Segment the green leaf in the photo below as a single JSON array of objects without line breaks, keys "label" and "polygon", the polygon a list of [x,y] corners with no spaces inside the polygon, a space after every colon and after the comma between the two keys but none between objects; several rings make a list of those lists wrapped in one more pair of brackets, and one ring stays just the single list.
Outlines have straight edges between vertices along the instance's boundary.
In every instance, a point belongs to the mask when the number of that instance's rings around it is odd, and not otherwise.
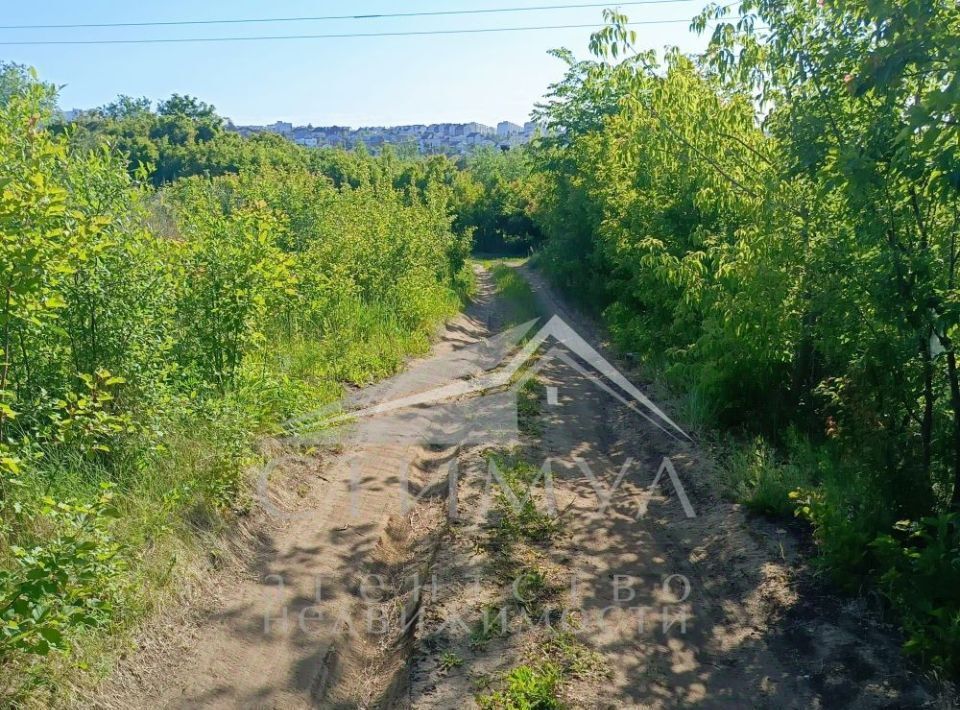
[{"label": "green leaf", "polygon": [[63,634],[57,629],[50,627],[42,627],[39,633],[51,646],[58,647],[62,645],[63,641]]}]

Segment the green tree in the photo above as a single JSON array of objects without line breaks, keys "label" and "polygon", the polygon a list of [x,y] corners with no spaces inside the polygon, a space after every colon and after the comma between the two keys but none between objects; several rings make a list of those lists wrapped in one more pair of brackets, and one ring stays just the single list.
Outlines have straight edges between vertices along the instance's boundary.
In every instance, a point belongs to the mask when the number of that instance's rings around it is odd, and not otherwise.
[{"label": "green tree", "polygon": [[125,95],[119,95],[116,100],[97,109],[96,112],[108,118],[116,120],[137,119],[146,115],[152,113],[152,101],[146,97],[135,98]]},{"label": "green tree", "polygon": [[215,111],[215,107],[189,95],[172,94],[169,98],[159,103],[157,113],[162,116],[183,116],[193,119],[213,120],[220,121]]}]

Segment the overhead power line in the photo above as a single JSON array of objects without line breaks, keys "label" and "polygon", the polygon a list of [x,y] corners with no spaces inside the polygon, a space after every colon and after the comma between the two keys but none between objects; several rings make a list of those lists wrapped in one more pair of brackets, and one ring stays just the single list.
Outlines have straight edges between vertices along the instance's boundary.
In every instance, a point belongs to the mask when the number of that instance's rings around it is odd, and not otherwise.
[{"label": "overhead power line", "polygon": [[[269,35],[226,37],[147,38],[131,39],[0,41],[0,46],[79,45],[120,45],[143,44],[235,42],[256,41],[302,40],[418,36],[477,34],[493,33],[598,28],[598,23],[581,24],[455,29],[443,30],[402,31],[359,33],[305,34],[297,35]],[[691,23],[691,19],[665,19],[661,20],[637,21],[626,23],[631,26]]]},{"label": "overhead power line", "polygon": [[[609,7],[612,3],[594,3],[542,5],[537,6],[425,11],[313,16],[252,18],[126,22],[49,24],[0,25],[1,30],[107,28],[169,26],[213,25],[222,24],[244,24],[349,20],[359,20],[492,14],[555,10],[600,8]],[[634,0],[616,3],[617,6],[629,6],[686,3],[694,0]]]}]

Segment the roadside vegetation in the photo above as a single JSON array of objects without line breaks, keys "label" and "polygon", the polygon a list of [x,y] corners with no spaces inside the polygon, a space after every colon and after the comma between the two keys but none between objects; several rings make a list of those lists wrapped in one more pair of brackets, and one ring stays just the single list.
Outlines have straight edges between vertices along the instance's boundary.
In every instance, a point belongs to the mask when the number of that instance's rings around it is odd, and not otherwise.
[{"label": "roadside vegetation", "polygon": [[702,32],[717,18],[708,52],[699,59],[668,51],[662,59],[635,47],[627,18],[613,11],[591,42],[592,59],[581,60],[565,49],[555,54],[569,67],[538,110],[550,131],[529,150],[527,189],[517,197],[536,227],[526,231],[545,271],[573,296],[601,314],[615,340],[684,396],[691,418],[727,438],[728,490],[759,514],[804,520],[812,530],[822,567],[838,585],[854,592],[872,587],[883,595],[904,627],[907,651],[949,675],[960,673],[960,372],[957,365],[960,178],[960,133],[955,114],[959,99],[960,16],[951,2],[750,2],[736,8],[710,6],[692,24]]},{"label": "roadside vegetation", "polygon": [[[321,159],[304,149],[223,135],[212,109],[175,96],[156,114],[139,105],[133,113],[75,127],[57,127],[51,115],[54,92],[21,67],[6,65],[0,73],[0,579],[0,704],[8,706],[63,704],[86,682],[76,668],[91,668],[90,681],[111,667],[129,631],[217,556],[217,540],[252,509],[247,469],[257,461],[253,442],[288,417],[337,398],[345,383],[363,384],[397,371],[407,355],[425,350],[437,322],[457,310],[469,284],[464,267],[470,236],[453,228],[457,171],[446,159],[429,162],[328,151]],[[263,158],[212,170],[202,136]],[[161,126],[193,136],[178,144]],[[134,157],[131,146],[142,144],[159,150],[147,152]]]},{"label": "roadside vegetation", "polygon": [[[920,661],[956,677],[960,668],[960,506],[960,372],[956,366],[960,187],[960,134],[953,114],[960,97],[956,59],[960,54],[960,18],[950,3],[905,1],[878,7],[852,3],[743,3],[738,10],[710,6],[693,23],[700,32],[718,18],[707,54],[697,59],[669,51],[662,58],[636,47],[625,16],[611,12],[591,43],[592,59],[582,60],[566,49],[555,53],[569,68],[538,109],[549,132],[519,157],[485,156],[480,182],[493,188],[486,204],[503,221],[517,209],[529,218],[522,241],[556,285],[602,316],[614,339],[680,395],[686,418],[721,438],[727,492],[758,514],[802,521],[810,527],[819,552],[817,562],[837,585],[852,592],[879,590],[903,625],[907,649]],[[512,199],[503,192],[522,184]]]}]

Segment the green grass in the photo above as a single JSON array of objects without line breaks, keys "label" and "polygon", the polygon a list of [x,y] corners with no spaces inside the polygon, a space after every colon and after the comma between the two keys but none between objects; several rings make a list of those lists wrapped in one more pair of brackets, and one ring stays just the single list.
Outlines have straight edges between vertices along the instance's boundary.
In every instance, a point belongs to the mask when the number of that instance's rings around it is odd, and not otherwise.
[{"label": "green grass", "polygon": [[732,496],[755,513],[775,518],[793,518],[796,505],[790,494],[810,484],[810,477],[803,467],[791,462],[779,460],[770,446],[759,438],[749,444],[741,446],[731,452],[726,463],[727,480]]},{"label": "green grass", "polygon": [[551,584],[544,570],[535,563],[529,563],[520,569],[511,586],[514,597],[513,602],[527,614],[537,614],[548,600],[555,596],[557,590],[555,585]]},{"label": "green grass", "polygon": [[498,680],[494,679],[486,685],[501,686],[491,692],[483,692],[476,697],[480,708],[523,710],[560,708],[564,706],[560,697],[560,691],[563,685],[573,680],[590,678],[600,680],[609,677],[610,669],[605,660],[599,653],[590,649],[570,632],[550,630],[545,638],[528,651],[526,662],[513,668]]},{"label": "green grass", "polygon": [[[513,611],[517,618],[532,617],[558,611],[563,619],[562,589],[551,576],[548,549],[550,542],[561,529],[560,522],[538,508],[540,469],[525,460],[518,451],[496,453],[492,459],[501,474],[501,488],[495,499],[495,518],[489,527],[489,538],[486,545],[493,577],[501,586],[504,602],[487,604],[471,630],[471,643],[476,650],[483,650],[499,631],[499,615]],[[520,710],[562,708],[561,690],[564,684],[575,679],[607,677],[609,671],[604,658],[566,630],[548,627],[535,633],[537,640],[524,654],[523,663],[504,674],[487,677],[477,691],[476,701],[480,707]],[[527,500],[518,508],[511,503],[504,489],[509,489],[518,500]]]},{"label": "green grass", "polygon": [[498,493],[495,501],[498,519],[493,531],[499,547],[506,548],[513,543],[519,541],[530,543],[546,543],[559,531],[559,522],[545,510],[545,503],[539,493],[538,486],[542,473],[540,469],[527,461],[505,457],[495,457],[494,461],[499,471],[504,485]]},{"label": "green grass", "polygon": [[508,609],[502,605],[491,603],[483,606],[480,611],[480,615],[470,628],[470,646],[477,650],[484,650],[491,640],[498,636],[502,636],[508,634]]},{"label": "green grass", "polygon": [[464,661],[459,655],[451,651],[444,651],[440,656],[438,664],[440,671],[445,673],[455,668],[462,666]]},{"label": "green grass", "polygon": [[544,389],[540,381],[536,377],[532,377],[523,383],[518,393],[517,405],[518,425],[521,433],[531,436],[536,436],[542,434],[542,424],[539,418]]},{"label": "green grass", "polygon": [[513,267],[520,266],[530,263],[530,259],[523,257],[495,256],[475,256],[470,259],[475,263],[479,264],[485,268],[490,269],[498,265],[505,265]]},{"label": "green grass", "polygon": [[508,306],[508,320],[511,325],[521,324],[538,317],[540,315],[535,296],[529,285],[516,268],[498,260],[489,266],[497,293],[505,300]]},{"label": "green grass", "polygon": [[477,702],[482,709],[522,710],[550,710],[562,707],[557,695],[558,688],[561,678],[560,670],[550,662],[534,665],[521,665],[512,670],[505,678],[503,688],[488,695],[477,696]]},{"label": "green grass", "polygon": [[532,548],[545,546],[560,531],[560,523],[546,508],[540,489],[543,484],[538,480],[542,475],[540,469],[514,455],[508,454],[493,455],[490,461],[499,471],[500,481],[494,498],[492,515],[482,547],[490,556],[491,573],[505,586],[511,585],[523,575],[544,581],[543,577],[535,563],[537,552]]},{"label": "green grass", "polygon": [[560,670],[563,678],[579,678],[594,677],[603,678],[609,676],[610,669],[602,655],[588,647],[568,631],[554,631],[539,645],[538,653],[552,661]]}]

